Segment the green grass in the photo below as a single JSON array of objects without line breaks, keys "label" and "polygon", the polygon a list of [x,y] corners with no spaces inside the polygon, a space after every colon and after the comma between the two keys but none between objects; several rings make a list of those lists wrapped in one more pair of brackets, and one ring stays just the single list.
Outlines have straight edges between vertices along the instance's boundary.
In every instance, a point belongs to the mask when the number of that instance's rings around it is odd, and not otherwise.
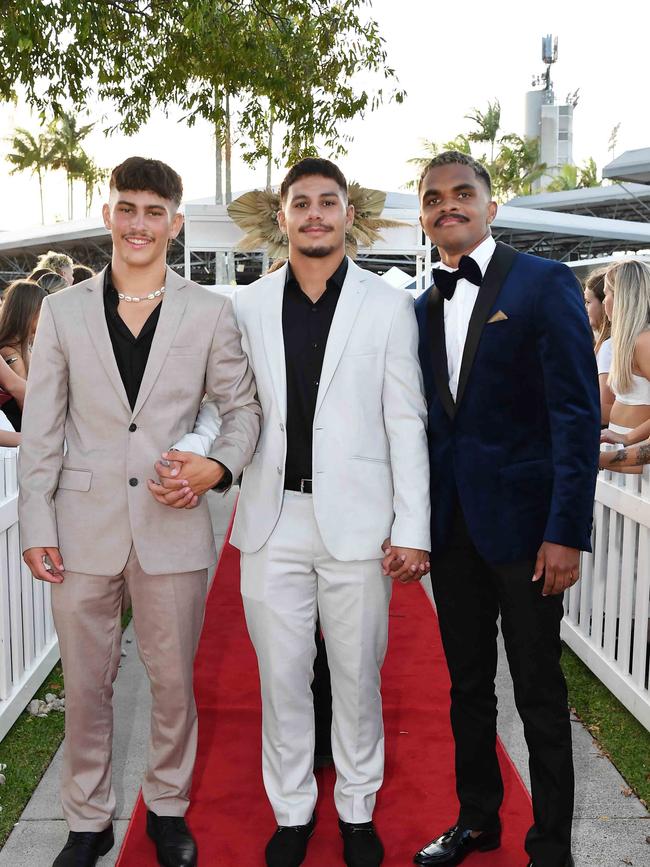
[{"label": "green grass", "polygon": [[[52,759],[64,736],[65,713],[52,710],[47,718],[32,717],[24,711],[0,744],[0,762],[8,765],[4,771],[6,782],[0,789],[0,846],[3,845]],[[59,663],[52,671],[34,697],[44,699],[46,693],[52,692],[58,695],[63,687],[63,674]]]},{"label": "green grass", "polygon": [[566,645],[563,650],[562,665],[568,684],[570,706],[598,743],[603,753],[608,756],[626,781],[631,790],[643,801],[646,806],[650,805],[650,734]]}]

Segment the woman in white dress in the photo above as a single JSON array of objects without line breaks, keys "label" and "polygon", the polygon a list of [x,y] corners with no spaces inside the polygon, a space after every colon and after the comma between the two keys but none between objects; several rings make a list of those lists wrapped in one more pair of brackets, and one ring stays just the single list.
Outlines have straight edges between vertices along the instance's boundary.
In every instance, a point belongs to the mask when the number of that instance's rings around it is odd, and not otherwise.
[{"label": "woman in white dress", "polygon": [[650,267],[641,261],[630,259],[616,264],[607,270],[605,277],[605,293],[604,306],[612,324],[612,360],[609,377],[609,384],[615,396],[610,415],[609,430],[602,435],[603,442],[627,445],[645,438],[650,434]]},{"label": "woman in white dress", "polygon": [[594,334],[594,351],[596,356],[599,380],[601,411],[601,424],[604,428],[608,425],[611,408],[614,402],[614,395],[608,384],[612,353],[611,340],[611,324],[604,307],[604,289],[606,269],[601,269],[591,273],[586,280],[584,290],[584,299],[590,325]]}]

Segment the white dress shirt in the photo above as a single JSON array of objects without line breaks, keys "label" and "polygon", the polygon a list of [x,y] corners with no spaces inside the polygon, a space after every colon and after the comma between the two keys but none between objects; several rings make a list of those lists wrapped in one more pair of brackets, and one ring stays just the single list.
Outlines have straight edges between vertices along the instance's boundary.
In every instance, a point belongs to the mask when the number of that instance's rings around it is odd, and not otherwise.
[{"label": "white dress shirt", "polygon": [[[454,402],[457,395],[460,371],[470,318],[478,295],[479,288],[464,278],[458,281],[453,298],[444,301],[444,322],[447,360],[448,362],[449,386]],[[482,243],[469,254],[479,266],[484,276],[497,244],[490,234]],[[440,263],[437,267],[450,272],[457,270]]]}]

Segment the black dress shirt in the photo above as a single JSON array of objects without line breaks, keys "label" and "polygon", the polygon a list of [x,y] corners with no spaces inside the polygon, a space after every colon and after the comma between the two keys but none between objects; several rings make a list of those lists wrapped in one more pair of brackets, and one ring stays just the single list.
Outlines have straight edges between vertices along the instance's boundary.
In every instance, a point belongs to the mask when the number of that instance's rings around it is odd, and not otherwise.
[{"label": "black dress shirt", "polygon": [[328,335],[348,268],[347,258],[344,258],[339,267],[327,281],[325,291],[315,303],[302,291],[289,264],[283,299],[282,321],[286,370],[287,394],[287,454],[285,466],[285,481],[288,486],[299,487],[300,479],[312,479],[312,448],[313,424],[318,390]]},{"label": "black dress shirt", "polygon": [[[137,337],[133,335],[118,313],[119,298],[112,282],[110,266],[106,270],[104,289],[104,309],[109,333],[116,361],[132,411],[136,402],[158,322],[162,302],[158,303],[146,321]],[[232,475],[229,468],[212,458],[224,468],[224,475],[214,490],[226,490],[232,485]]]},{"label": "black dress shirt", "polygon": [[110,266],[106,272],[104,288],[104,308],[109,333],[116,361],[131,409],[135,406],[160,314],[161,303],[158,303],[146,321],[137,337],[135,337],[119,315],[118,310],[119,299],[111,277]]}]

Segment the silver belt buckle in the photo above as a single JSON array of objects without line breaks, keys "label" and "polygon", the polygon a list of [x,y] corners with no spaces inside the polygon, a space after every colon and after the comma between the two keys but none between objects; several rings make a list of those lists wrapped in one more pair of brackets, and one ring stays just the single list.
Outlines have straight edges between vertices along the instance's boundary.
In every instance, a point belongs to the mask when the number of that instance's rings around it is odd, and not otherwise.
[{"label": "silver belt buckle", "polygon": [[301,493],[305,493],[304,488],[304,486],[306,482],[310,483],[313,481],[310,479],[304,479],[304,478],[300,480],[300,491]]}]

